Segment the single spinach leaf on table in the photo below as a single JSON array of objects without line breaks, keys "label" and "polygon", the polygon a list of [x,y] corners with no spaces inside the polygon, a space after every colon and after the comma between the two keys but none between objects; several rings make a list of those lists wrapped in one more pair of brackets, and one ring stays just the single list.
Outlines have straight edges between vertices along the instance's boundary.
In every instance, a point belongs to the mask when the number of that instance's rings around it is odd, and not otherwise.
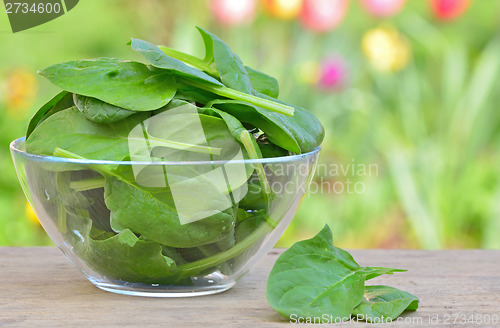
[{"label": "single spinach leaf on table", "polygon": [[269,275],[266,294],[269,304],[281,315],[288,318],[293,314],[306,317],[322,317],[325,313],[339,320],[349,320],[354,308],[362,301],[365,280],[368,274],[394,272],[398,270],[390,268],[365,268],[360,266],[348,252],[332,245],[332,234],[327,224],[315,237],[296,243],[279,257]]},{"label": "single spinach leaf on table", "polygon": [[100,58],[89,60],[71,61],[53,65],[38,72],[55,85],[67,91],[90,97],[96,98],[110,104],[126,109],[136,111],[149,111],[157,109],[165,105],[174,97],[176,90],[176,82],[172,74],[167,71],[154,68],[138,62],[127,61],[111,58]]},{"label": "single spinach leaf on table", "polygon": [[107,103],[100,100],[96,98],[73,94],[73,99],[76,106],[80,111],[85,118],[92,121],[96,123],[113,123],[119,121],[136,113],[135,111],[127,110]]},{"label": "single spinach leaf on table", "polygon": [[288,318],[293,314],[300,316],[320,317],[326,313],[338,318],[343,321],[349,319],[353,309],[359,304],[363,296],[365,276],[356,273],[360,267],[347,252],[333,246],[331,231],[326,225],[321,232],[311,239],[296,243],[278,258],[269,276],[267,284],[267,298],[270,305],[281,315]]},{"label": "single spinach leaf on table", "polygon": [[363,320],[369,322],[389,322],[396,318],[404,312],[402,311],[413,311],[418,309],[419,300],[416,296],[393,287],[381,285],[377,285],[375,286],[366,286],[364,296],[361,302],[353,311],[353,316],[359,320]]}]

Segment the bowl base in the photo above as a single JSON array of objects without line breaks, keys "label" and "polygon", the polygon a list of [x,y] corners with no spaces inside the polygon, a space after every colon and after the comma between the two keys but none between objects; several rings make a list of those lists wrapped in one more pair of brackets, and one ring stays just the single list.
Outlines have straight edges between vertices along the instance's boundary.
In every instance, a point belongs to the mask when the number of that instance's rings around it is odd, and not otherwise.
[{"label": "bowl base", "polygon": [[98,281],[93,279],[89,279],[95,286],[102,290],[114,293],[133,296],[156,297],[188,297],[208,295],[224,292],[234,286],[235,282],[224,284],[220,284],[212,286],[179,286],[157,285],[134,283],[114,283],[107,281]]}]

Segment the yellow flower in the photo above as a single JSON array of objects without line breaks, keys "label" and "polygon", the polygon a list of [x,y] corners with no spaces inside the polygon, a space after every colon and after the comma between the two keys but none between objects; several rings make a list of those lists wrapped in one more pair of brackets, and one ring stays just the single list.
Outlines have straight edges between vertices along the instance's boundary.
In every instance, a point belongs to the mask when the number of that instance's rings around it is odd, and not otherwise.
[{"label": "yellow flower", "polygon": [[29,221],[34,224],[38,225],[40,224],[38,219],[32,208],[28,202],[26,202],[25,207],[25,214]]},{"label": "yellow flower", "polygon": [[309,61],[305,61],[298,64],[297,65],[294,70],[295,75],[298,81],[302,83],[302,84],[313,85],[317,83],[320,77],[321,73],[321,65],[317,62],[310,60]]},{"label": "yellow flower", "polygon": [[8,116],[15,120],[23,120],[26,116],[30,107],[32,106],[35,99],[38,87],[37,81],[35,76],[29,72],[21,69],[13,70],[8,77],[5,90],[5,97]]},{"label": "yellow flower", "polygon": [[394,72],[403,69],[408,63],[411,52],[409,44],[405,37],[400,34],[394,27],[379,27],[370,30],[365,33],[362,39],[362,49],[366,57],[374,69],[383,72]]},{"label": "yellow flower", "polygon": [[296,18],[299,14],[302,7],[302,0],[264,0],[264,5],[267,10],[271,15],[280,19],[288,20]]}]

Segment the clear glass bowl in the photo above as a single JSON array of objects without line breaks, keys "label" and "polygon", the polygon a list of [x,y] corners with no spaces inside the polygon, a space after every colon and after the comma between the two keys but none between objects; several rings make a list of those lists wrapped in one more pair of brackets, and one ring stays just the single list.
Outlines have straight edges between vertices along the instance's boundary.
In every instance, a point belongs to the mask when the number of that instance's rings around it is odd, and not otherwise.
[{"label": "clear glass bowl", "polygon": [[255,263],[274,246],[293,218],[312,178],[320,148],[305,154],[254,160],[161,162],[82,160],[32,154],[25,151],[25,137],[12,141],[10,148],[19,179],[26,196],[46,232],[69,260],[98,288],[116,293],[146,296],[173,297],[213,294],[229,289],[250,270]]}]

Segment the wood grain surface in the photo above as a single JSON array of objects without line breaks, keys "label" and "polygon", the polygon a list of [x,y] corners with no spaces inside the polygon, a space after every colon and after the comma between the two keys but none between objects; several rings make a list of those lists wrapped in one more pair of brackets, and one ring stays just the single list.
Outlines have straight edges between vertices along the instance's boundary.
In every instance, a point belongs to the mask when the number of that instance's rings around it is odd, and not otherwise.
[{"label": "wood grain surface", "polygon": [[[265,297],[265,287],[268,274],[282,250],[274,250],[264,257],[251,272],[231,289],[223,293],[209,296],[170,299],[127,296],[101,291],[88,282],[64,257],[58,249],[49,247],[31,248],[18,248],[0,247],[0,327],[252,327],[268,327],[307,326],[294,324],[278,315],[267,303]],[[417,250],[356,250],[351,252],[360,265],[387,266],[409,269],[404,273],[380,277],[369,282],[375,284],[387,284],[411,292],[421,299],[419,311],[404,314],[399,321],[386,324],[371,324],[353,321],[341,324],[311,325],[317,327],[499,327],[500,323],[484,323],[486,319],[500,316],[500,251],[476,250],[423,251]]]}]

